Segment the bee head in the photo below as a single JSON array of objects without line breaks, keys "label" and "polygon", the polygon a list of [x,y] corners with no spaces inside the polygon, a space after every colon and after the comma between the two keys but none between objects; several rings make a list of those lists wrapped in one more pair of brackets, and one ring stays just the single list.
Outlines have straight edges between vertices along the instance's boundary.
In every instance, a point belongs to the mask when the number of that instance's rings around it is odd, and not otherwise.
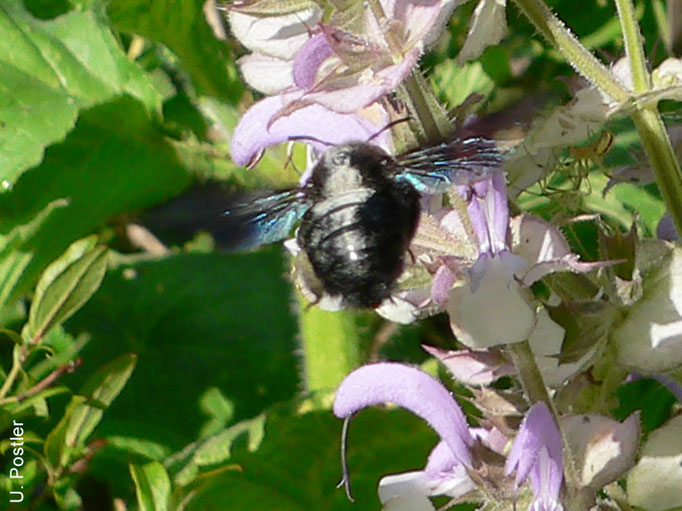
[{"label": "bee head", "polygon": [[327,196],[361,188],[374,188],[380,186],[392,177],[395,160],[379,147],[371,144],[356,142],[332,147],[325,153],[314,169],[311,181],[314,188],[320,192],[323,196]]}]

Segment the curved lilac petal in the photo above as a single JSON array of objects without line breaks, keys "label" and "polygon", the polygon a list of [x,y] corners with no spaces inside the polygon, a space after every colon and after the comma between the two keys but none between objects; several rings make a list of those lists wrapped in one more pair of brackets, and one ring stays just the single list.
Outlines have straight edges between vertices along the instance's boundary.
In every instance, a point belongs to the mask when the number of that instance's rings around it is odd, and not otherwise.
[{"label": "curved lilac petal", "polygon": [[[513,443],[509,453],[505,467],[506,476],[516,471],[515,485],[519,486],[526,480],[532,470],[538,467],[539,456],[542,448],[546,449],[548,458],[556,464],[560,475],[563,470],[561,437],[557,426],[550,411],[545,403],[539,401],[530,408]],[[551,481],[555,485],[556,481]]]},{"label": "curved lilac petal", "polygon": [[433,474],[437,474],[441,472],[449,471],[453,466],[459,464],[457,459],[456,459],[447,443],[441,440],[432,450],[428,458],[426,466],[424,467],[424,471]]},{"label": "curved lilac petal", "polygon": [[321,33],[310,38],[296,55],[293,66],[293,74],[295,85],[302,89],[309,89],[313,86],[317,72],[321,64],[329,57],[333,54],[333,49],[329,44],[325,35]]},{"label": "curved lilac petal", "polygon": [[463,413],[449,391],[439,382],[427,374],[413,367],[397,363],[378,363],[364,366],[354,371],[344,379],[337,391],[333,407],[334,414],[340,418],[346,418],[366,407],[377,404],[391,402],[409,410],[423,419],[433,428],[448,445],[456,459],[465,466],[470,466],[471,460],[469,449],[473,442]]},{"label": "curved lilac petal", "polygon": [[509,224],[509,216],[504,172],[500,171],[492,174],[490,178],[477,182],[470,188],[474,193],[468,205],[468,211],[472,226],[479,242],[479,253],[497,254],[508,249],[507,240],[507,231]]},{"label": "curved lilac petal", "polygon": [[431,299],[436,303],[440,305],[444,304],[447,300],[451,289],[456,280],[455,274],[449,269],[447,265],[443,264],[438,269],[434,276],[431,291]]},{"label": "curved lilac petal", "polygon": [[258,53],[252,53],[240,58],[237,63],[246,83],[258,91],[269,95],[276,94],[293,85],[294,78],[292,69],[293,65],[291,60],[286,60],[273,57]]},{"label": "curved lilac petal", "polygon": [[232,159],[237,165],[246,165],[259,153],[268,146],[291,140],[294,137],[316,137],[320,142],[314,140],[306,141],[317,150],[325,151],[329,146],[353,141],[366,140],[381,128],[361,116],[353,114],[340,114],[314,104],[295,111],[288,116],[278,117],[272,121],[284,106],[282,96],[267,97],[256,103],[243,115],[234,132],[231,143]]}]

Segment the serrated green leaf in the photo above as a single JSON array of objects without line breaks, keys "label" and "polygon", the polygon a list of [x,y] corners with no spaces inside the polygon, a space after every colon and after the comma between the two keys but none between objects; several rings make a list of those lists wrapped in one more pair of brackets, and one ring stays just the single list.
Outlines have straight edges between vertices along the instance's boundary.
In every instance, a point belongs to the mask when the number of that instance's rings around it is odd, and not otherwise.
[{"label": "serrated green leaf", "polygon": [[79,309],[94,293],[101,283],[107,268],[107,248],[102,246],[95,246],[96,237],[88,237],[73,243],[66,252],[46,269],[37,285],[34,300],[30,310],[27,334],[28,338],[34,340],[40,338],[54,326],[64,321]]},{"label": "serrated green leaf", "polygon": [[138,506],[141,511],[164,511],[169,508],[171,489],[171,485],[169,477],[163,465],[158,462],[152,462],[144,465],[130,465],[129,469],[135,485]]},{"label": "serrated green leaf", "polygon": [[63,417],[55,428],[48,436],[45,443],[44,452],[53,469],[61,469],[67,466],[72,459],[84,446],[87,439],[102,418],[103,412],[120,393],[132,373],[137,359],[136,355],[128,354],[114,360],[98,370],[88,381],[81,391],[81,395],[74,396],[67,408]]},{"label": "serrated green leaf", "polygon": [[107,443],[105,448],[108,450],[113,450],[124,454],[129,461],[130,456],[143,457],[149,460],[161,461],[170,455],[170,450],[166,447],[160,444],[143,439],[134,437],[112,436],[107,436]]},{"label": "serrated green leaf", "polygon": [[21,0],[5,0],[0,7],[0,35],[12,43],[0,46],[0,150],[0,180],[10,186],[23,171],[39,162],[47,145],[62,139],[74,126],[80,109],[127,92],[141,99],[151,112],[161,113],[161,99],[148,78],[137,65],[129,61],[113,36],[102,13],[91,10],[74,10],[49,21],[37,20],[26,10]]},{"label": "serrated green leaf", "polygon": [[201,439],[216,433],[224,428],[232,421],[234,414],[234,404],[227,398],[222,393],[217,387],[211,387],[200,397],[199,406],[203,413],[207,415],[209,419],[202,427],[199,434]]}]

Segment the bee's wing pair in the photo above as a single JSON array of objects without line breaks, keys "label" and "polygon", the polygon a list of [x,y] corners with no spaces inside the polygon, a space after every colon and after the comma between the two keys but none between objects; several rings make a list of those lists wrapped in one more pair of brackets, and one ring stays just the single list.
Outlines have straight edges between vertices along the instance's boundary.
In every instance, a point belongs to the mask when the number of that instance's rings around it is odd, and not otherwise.
[{"label": "bee's wing pair", "polygon": [[[502,168],[502,157],[493,140],[477,137],[470,137],[408,152],[396,158],[398,172],[395,179],[406,181],[421,193],[441,193],[454,185],[470,184],[481,179]],[[240,244],[234,247],[239,249],[250,248],[282,240],[289,236],[294,226],[313,204],[300,189],[274,192],[261,196],[247,203],[243,203],[226,209],[222,219],[226,224],[233,225],[233,229],[242,240]]]},{"label": "bee's wing pair", "polygon": [[[209,193],[203,189],[175,202],[172,217],[165,222],[187,236],[200,229],[208,230],[220,245],[229,250],[245,250],[282,240],[290,236],[295,225],[312,206],[312,201],[301,188],[272,191],[264,191],[253,194],[235,196],[227,194],[223,190],[211,188]],[[493,140],[477,137],[470,137],[408,152],[396,158],[397,173],[394,179],[406,181],[421,193],[442,193],[452,185],[469,184],[481,179],[501,168],[502,158]]]}]

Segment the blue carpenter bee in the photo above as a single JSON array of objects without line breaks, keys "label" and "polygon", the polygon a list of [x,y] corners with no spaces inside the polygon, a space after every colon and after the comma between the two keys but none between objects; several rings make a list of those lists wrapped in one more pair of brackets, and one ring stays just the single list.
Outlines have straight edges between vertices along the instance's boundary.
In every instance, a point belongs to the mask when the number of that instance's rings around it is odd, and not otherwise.
[{"label": "blue carpenter bee", "polygon": [[471,184],[501,169],[502,158],[493,141],[478,137],[470,137],[415,150],[394,157],[370,143],[360,142],[335,146],[326,151],[314,168],[307,183],[297,188],[261,193],[225,206],[225,211],[209,230],[227,242],[230,248],[245,249],[282,240],[290,236],[295,226],[300,222],[296,238],[323,292],[341,299],[342,306],[360,308],[375,308],[390,295],[403,268],[405,255],[418,223],[420,193],[433,194],[445,192],[450,186]]}]

